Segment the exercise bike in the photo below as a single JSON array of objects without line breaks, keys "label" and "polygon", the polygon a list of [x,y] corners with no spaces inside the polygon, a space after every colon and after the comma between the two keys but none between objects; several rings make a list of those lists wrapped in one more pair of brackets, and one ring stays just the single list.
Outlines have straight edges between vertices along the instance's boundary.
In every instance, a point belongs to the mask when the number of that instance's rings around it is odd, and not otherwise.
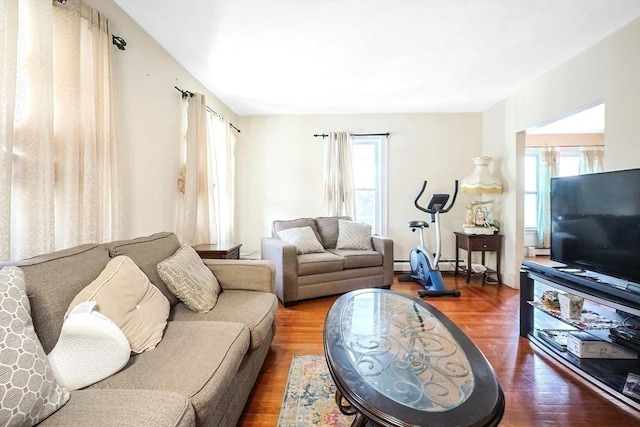
[{"label": "exercise bike", "polygon": [[460,297],[460,291],[456,289],[450,290],[445,289],[441,272],[438,265],[441,253],[441,237],[439,215],[449,211],[455,203],[458,190],[458,182],[456,179],[454,193],[450,204],[445,208],[450,194],[433,194],[425,207],[420,206],[419,201],[427,187],[427,180],[423,183],[422,187],[414,202],[416,208],[430,215],[431,223],[435,223],[436,245],[436,252],[432,254],[424,248],[424,228],[428,228],[429,224],[425,221],[411,221],[407,224],[412,231],[420,230],[419,240],[421,244],[410,251],[410,263],[411,273],[399,276],[398,280],[402,282],[414,281],[419,283],[426,289],[418,291],[419,297],[436,297],[445,296]]}]

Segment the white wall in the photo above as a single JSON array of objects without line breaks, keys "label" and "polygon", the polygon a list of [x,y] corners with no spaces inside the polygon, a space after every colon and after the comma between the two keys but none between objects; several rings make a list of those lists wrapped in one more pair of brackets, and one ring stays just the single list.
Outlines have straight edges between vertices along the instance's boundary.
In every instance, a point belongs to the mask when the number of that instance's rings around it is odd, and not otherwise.
[{"label": "white wall", "polygon": [[[498,197],[501,204],[500,218],[505,236],[503,279],[507,284],[517,286],[517,274],[523,254],[522,193],[522,175],[525,134],[515,134],[583,107],[604,101],[606,105],[605,166],[607,170],[640,167],[640,18],[634,22],[481,114],[427,114],[280,116],[237,117],[154,41],[111,0],[87,0],[89,4],[104,13],[110,20],[114,33],[125,38],[128,44],[126,51],[114,51],[123,185],[123,239],[175,228],[176,180],[179,163],[179,94],[173,86],[204,93],[210,106],[228,117],[242,129],[237,146],[237,176],[236,233],[245,250],[258,250],[260,237],[269,234],[269,223],[275,219],[320,215],[322,208],[322,144],[314,133],[343,130],[357,133],[390,132],[389,161],[389,235],[396,243],[396,259],[405,259],[416,238],[405,225],[410,220],[422,217],[411,203],[423,179],[429,180],[428,192],[451,192],[453,180],[469,175],[473,168],[471,158],[480,155],[494,155],[494,168],[505,186],[505,193]],[[453,210],[443,217],[443,258],[454,257],[452,231],[459,230],[464,218],[464,205],[472,197],[463,194]]]},{"label": "white wall", "polygon": [[518,287],[518,273],[523,255],[523,163],[525,130],[539,124],[544,123],[589,105],[605,102],[605,170],[614,170],[640,167],[640,18],[630,24],[487,110],[483,115],[483,148],[485,152],[492,152],[501,157],[501,161],[496,165],[506,185],[502,198],[502,218],[506,249],[504,253],[503,281]]},{"label": "white wall", "polygon": [[[455,180],[470,174],[474,168],[471,158],[482,154],[481,113],[460,113],[453,114],[315,115],[245,116],[239,118],[241,133],[237,148],[237,187],[236,234],[245,251],[259,251],[261,237],[270,235],[272,220],[322,216],[323,142],[312,135],[335,131],[345,131],[353,133],[390,133],[388,151],[388,191],[389,195],[388,236],[393,239],[396,260],[407,259],[410,249],[417,244],[418,236],[407,227],[408,221],[428,218],[413,206],[413,201],[424,180],[428,181],[427,196],[433,193],[452,193]],[[453,258],[455,250],[453,231],[459,231],[464,221],[464,205],[473,197],[461,193],[453,210],[442,216],[443,258]],[[435,246],[432,230],[425,232],[429,248]]]},{"label": "white wall", "polygon": [[178,63],[111,0],[86,0],[90,5],[104,14],[109,19],[113,34],[123,37],[127,41],[126,51],[113,50],[115,83],[117,92],[118,129],[122,170],[123,216],[123,238],[135,237],[161,231],[175,231],[175,222],[177,199],[176,183],[179,168],[180,118],[181,95],[174,87],[205,94],[208,106],[230,118],[235,125],[237,117]]}]

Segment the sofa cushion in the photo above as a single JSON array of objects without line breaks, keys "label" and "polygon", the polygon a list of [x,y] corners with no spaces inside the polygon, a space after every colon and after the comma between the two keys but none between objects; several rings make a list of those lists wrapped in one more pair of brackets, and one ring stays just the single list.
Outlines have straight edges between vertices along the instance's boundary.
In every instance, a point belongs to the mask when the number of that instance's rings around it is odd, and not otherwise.
[{"label": "sofa cushion", "polygon": [[333,253],[327,252],[319,253],[300,255],[297,256],[298,264],[298,274],[299,276],[339,271],[343,270],[344,266],[344,261],[342,257]]},{"label": "sofa cushion", "polygon": [[183,245],[174,255],[158,264],[157,268],[160,276],[174,295],[180,299],[188,308],[196,312],[203,313],[213,309],[221,289],[217,279],[208,267],[207,268],[195,250],[187,245]]},{"label": "sofa cushion", "polygon": [[209,313],[194,313],[182,304],[179,304],[173,308],[170,320],[175,321],[195,320],[212,321],[221,321],[242,323],[247,326],[250,332],[251,344],[251,349],[255,349],[261,346],[265,339],[269,339],[272,326],[275,319],[278,304],[276,296],[270,293],[239,290],[226,290],[219,297],[217,304]]},{"label": "sofa cushion", "polygon": [[293,228],[303,227],[308,226],[313,230],[316,235],[316,237],[321,244],[323,243],[321,236],[318,231],[315,221],[311,218],[300,218],[292,220],[279,220],[273,221],[272,226],[272,237],[278,237],[278,232],[286,229]]},{"label": "sofa cushion", "polygon": [[110,390],[86,389],[72,392],[70,401],[66,405],[44,421],[38,427],[55,426],[142,426],[165,427],[193,427],[196,423],[194,409],[187,397],[176,393],[148,390],[132,390],[114,389]]},{"label": "sofa cushion", "polygon": [[35,330],[46,353],[50,352],[57,342],[67,308],[78,292],[97,277],[110,260],[106,246],[92,244],[80,246],[35,257],[17,262],[24,273],[31,309],[31,314]]},{"label": "sofa cushion", "polygon": [[338,220],[342,219],[345,220],[351,220],[351,217],[347,216],[333,216],[329,217],[319,217],[315,218],[317,228],[322,240],[321,241],[326,249],[335,249],[338,236]]},{"label": "sofa cushion", "polygon": [[372,249],[371,238],[371,231],[372,227],[368,224],[361,223],[345,220],[338,220],[338,236],[336,244],[336,249],[359,249],[368,250]]},{"label": "sofa cushion", "polygon": [[27,297],[23,272],[18,267],[5,267],[0,270],[0,425],[7,426],[34,425],[48,417],[69,400],[69,394],[60,387],[48,362],[43,349],[34,330],[30,314],[30,305]]},{"label": "sofa cushion", "polygon": [[282,230],[277,233],[280,239],[297,247],[296,248],[297,254],[303,254],[324,252],[324,248],[317,238],[311,227],[307,226],[302,227],[298,227]]},{"label": "sofa cushion", "polygon": [[218,404],[224,395],[234,383],[234,377],[249,348],[250,336],[248,328],[244,324],[227,322],[187,321],[170,321],[167,326],[164,337],[155,350],[133,356],[125,368],[114,375],[90,386],[91,389],[133,389],[175,392],[190,398],[194,406],[207,402],[207,411],[216,412]]},{"label": "sofa cushion", "polygon": [[329,251],[344,258],[344,268],[346,269],[381,266],[383,263],[383,256],[378,252],[371,250],[341,249],[334,249]]},{"label": "sofa cushion", "polygon": [[113,374],[123,368],[129,359],[131,351],[127,337],[117,325],[105,316],[94,310],[96,302],[86,302],[77,305],[66,319],[63,325],[59,339],[55,347],[47,356],[56,378],[64,388],[70,391],[86,387]]},{"label": "sofa cushion", "polygon": [[159,275],[157,268],[157,264],[173,255],[180,248],[180,244],[175,234],[168,232],[161,232],[150,236],[142,237],[130,240],[118,241],[108,244],[110,256],[113,257],[124,255],[130,257],[134,262],[145,274],[149,279],[165,296],[169,301],[172,306],[179,302],[177,297],[173,295]]},{"label": "sofa cushion", "polygon": [[94,301],[98,304],[95,309],[110,319],[121,329],[128,339],[132,351],[138,353],[154,347],[161,340],[170,309],[169,302],[157,288],[152,285],[147,277],[129,257],[119,256],[110,261],[99,276],[82,290],[70,304],[67,315],[71,312],[76,305],[86,301]]}]

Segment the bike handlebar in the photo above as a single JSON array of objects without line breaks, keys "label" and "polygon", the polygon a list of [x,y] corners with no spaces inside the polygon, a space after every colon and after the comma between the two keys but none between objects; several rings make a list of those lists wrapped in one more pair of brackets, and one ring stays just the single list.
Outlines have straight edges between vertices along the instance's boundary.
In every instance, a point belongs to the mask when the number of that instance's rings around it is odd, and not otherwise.
[{"label": "bike handlebar", "polygon": [[441,213],[447,213],[453,206],[455,202],[457,196],[458,190],[458,180],[455,180],[455,184],[454,193],[450,203],[448,207],[444,207],[437,209],[430,209],[424,208],[419,205],[419,200],[422,196],[425,190],[427,185],[427,181],[425,180],[420,191],[414,201],[414,204],[416,208],[422,211],[430,214]]}]

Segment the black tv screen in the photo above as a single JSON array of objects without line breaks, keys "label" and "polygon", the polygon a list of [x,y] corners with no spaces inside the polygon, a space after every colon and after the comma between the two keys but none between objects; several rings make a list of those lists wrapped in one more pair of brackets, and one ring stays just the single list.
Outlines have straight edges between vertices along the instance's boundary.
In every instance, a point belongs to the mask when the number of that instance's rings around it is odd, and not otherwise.
[{"label": "black tv screen", "polygon": [[551,179],[551,260],[565,264],[570,267],[603,274],[640,284],[640,169],[625,170],[557,178]]}]

